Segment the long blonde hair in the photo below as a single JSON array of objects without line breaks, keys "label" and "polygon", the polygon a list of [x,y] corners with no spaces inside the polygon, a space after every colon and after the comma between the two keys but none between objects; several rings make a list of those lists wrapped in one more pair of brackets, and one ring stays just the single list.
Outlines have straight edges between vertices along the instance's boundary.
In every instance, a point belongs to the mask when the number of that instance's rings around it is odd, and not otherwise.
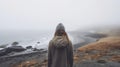
[{"label": "long blonde hair", "polygon": [[[62,36],[67,39],[68,43],[70,42],[69,38],[66,32],[64,31]],[[54,35],[54,39],[57,35],[58,37],[58,31],[56,31]]]}]

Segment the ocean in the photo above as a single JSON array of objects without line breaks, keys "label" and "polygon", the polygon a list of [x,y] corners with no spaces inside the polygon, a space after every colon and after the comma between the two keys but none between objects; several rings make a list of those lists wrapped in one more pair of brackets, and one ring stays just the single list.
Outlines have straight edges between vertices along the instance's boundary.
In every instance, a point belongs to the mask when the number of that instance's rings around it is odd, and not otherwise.
[{"label": "ocean", "polygon": [[[42,49],[47,49],[49,42],[53,37],[54,36],[54,32],[46,31],[4,31],[0,33],[0,46],[3,45],[8,45],[6,47],[12,46],[10,45],[14,42],[18,42],[20,44],[17,44],[25,48],[28,46],[32,46],[34,48],[38,48],[39,49],[44,48]],[[72,35],[68,34],[71,40],[73,41],[73,39]]]},{"label": "ocean", "polygon": [[[32,46],[33,48],[42,49],[48,49],[48,45],[50,40],[53,38],[54,34],[54,32],[52,31],[2,31],[4,32],[0,32],[0,46],[4,45],[8,45],[6,47],[12,46],[10,45],[14,42],[18,42],[19,44],[18,45],[23,47],[26,48],[28,46]],[[87,34],[87,32],[83,33],[82,31],[82,33],[74,32],[67,32],[68,35],[70,40],[71,40],[71,41],[73,45],[76,44],[86,42],[91,43],[89,42],[94,42],[97,40],[95,39],[90,37],[86,37],[85,34]]]}]

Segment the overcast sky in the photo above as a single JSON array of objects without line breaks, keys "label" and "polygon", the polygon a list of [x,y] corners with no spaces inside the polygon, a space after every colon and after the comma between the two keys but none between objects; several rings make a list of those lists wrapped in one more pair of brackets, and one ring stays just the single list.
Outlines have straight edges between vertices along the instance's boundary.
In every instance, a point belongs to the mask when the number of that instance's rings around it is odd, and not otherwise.
[{"label": "overcast sky", "polygon": [[0,30],[51,30],[55,29],[56,25],[60,22],[64,24],[68,31],[69,30],[76,30],[74,29],[90,26],[99,25],[118,24],[120,25],[120,0],[0,0]]}]

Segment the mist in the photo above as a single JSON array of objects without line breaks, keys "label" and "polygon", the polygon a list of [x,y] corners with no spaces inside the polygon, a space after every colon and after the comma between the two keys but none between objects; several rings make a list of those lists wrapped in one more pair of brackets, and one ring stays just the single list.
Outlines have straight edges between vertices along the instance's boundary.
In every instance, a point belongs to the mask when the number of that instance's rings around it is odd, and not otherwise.
[{"label": "mist", "polygon": [[0,31],[7,30],[7,31],[16,30],[36,30],[42,31],[45,30],[53,31],[58,23],[63,23],[68,31],[77,30],[75,29],[84,28],[82,29],[89,27],[99,26],[116,25],[120,25],[120,1],[116,0],[0,0]]}]

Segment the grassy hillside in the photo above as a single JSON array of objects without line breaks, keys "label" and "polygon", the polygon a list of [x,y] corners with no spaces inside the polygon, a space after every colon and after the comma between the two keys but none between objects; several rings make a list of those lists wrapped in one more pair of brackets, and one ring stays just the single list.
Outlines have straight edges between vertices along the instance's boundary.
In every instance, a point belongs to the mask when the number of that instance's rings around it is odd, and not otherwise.
[{"label": "grassy hillside", "polygon": [[94,43],[88,44],[84,46],[79,48],[77,51],[75,58],[78,58],[75,60],[79,61],[83,61],[94,60],[99,62],[101,60],[105,62],[107,61],[111,61],[120,62],[120,37],[108,37],[106,38],[100,39],[99,41]]}]

